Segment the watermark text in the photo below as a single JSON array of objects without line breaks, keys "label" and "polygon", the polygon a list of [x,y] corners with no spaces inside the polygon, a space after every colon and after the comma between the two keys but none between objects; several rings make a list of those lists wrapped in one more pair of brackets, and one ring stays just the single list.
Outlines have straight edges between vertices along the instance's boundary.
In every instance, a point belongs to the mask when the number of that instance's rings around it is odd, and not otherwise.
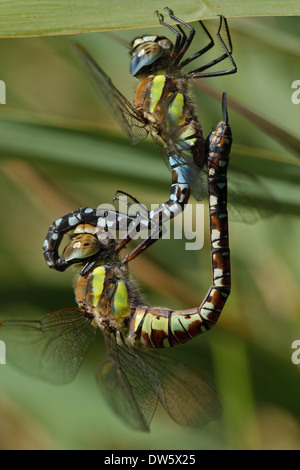
[{"label": "watermark text", "polygon": [[293,104],[300,104],[300,80],[294,80],[291,87],[296,90],[292,93],[291,98]]},{"label": "watermark text", "polygon": [[6,346],[4,342],[0,340],[0,365],[2,365],[6,364]]},{"label": "watermark text", "polygon": [[297,365],[300,364],[300,340],[296,340],[292,342],[291,348],[295,350],[292,354],[291,359],[293,364]]},{"label": "watermark text", "polygon": [[[204,204],[185,204],[184,211],[179,203],[163,204],[162,205],[152,204],[150,212],[146,207],[139,203],[128,203],[126,197],[118,200],[119,204],[118,211],[113,205],[107,204],[98,206],[97,210],[98,222],[97,226],[99,230],[98,236],[113,239],[117,238],[121,239],[129,237],[133,240],[147,240],[145,239],[155,240],[160,238],[165,239],[185,239],[190,241],[185,243],[186,250],[200,250],[204,244]],[[171,220],[174,219],[174,223],[171,228]]]},{"label": "watermark text", "polygon": [[6,104],[6,85],[4,81],[2,80],[0,80],[0,104]]}]

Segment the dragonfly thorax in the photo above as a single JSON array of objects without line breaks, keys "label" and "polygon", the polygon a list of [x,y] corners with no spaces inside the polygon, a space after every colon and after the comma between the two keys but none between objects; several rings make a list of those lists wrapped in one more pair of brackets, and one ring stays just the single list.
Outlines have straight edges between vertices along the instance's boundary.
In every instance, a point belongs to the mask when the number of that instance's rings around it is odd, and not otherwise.
[{"label": "dragonfly thorax", "polygon": [[137,76],[144,74],[155,73],[157,69],[164,68],[166,62],[169,64],[170,54],[173,48],[173,44],[168,38],[160,36],[146,36],[142,37],[139,37],[133,40],[132,45],[131,71],[132,75]]},{"label": "dragonfly thorax", "polygon": [[77,279],[75,290],[76,300],[80,309],[84,309],[86,313],[93,316],[97,324],[102,330],[107,328],[113,330],[124,327],[123,324],[126,318],[130,316],[132,307],[141,302],[133,285],[129,282],[129,278],[127,266],[121,264],[118,255],[115,251],[115,241],[111,240],[104,243],[99,240],[98,235],[98,228],[87,224],[81,224],[74,230],[72,239],[65,248],[62,257],[66,263],[83,265],[85,266],[81,271]]}]

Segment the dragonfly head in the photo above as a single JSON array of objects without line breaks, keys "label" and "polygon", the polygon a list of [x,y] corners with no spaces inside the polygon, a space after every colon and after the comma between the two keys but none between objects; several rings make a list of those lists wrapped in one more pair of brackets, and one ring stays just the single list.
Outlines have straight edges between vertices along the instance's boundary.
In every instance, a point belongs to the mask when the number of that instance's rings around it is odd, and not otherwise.
[{"label": "dragonfly head", "polygon": [[115,244],[114,240],[107,239],[100,241],[97,235],[97,228],[88,224],[82,224],[77,226],[73,233],[72,239],[71,240],[64,249],[59,262],[66,267],[75,264],[84,265],[83,271],[85,275],[96,263],[104,264],[108,259],[112,260]]},{"label": "dragonfly head", "polygon": [[62,257],[67,263],[74,261],[79,261],[84,260],[90,257],[95,255],[99,252],[101,248],[100,243],[94,235],[86,233],[75,235],[71,241],[65,248],[63,252]]},{"label": "dragonfly head", "polygon": [[132,41],[131,62],[131,73],[134,77],[142,73],[148,73],[153,65],[154,64],[160,67],[163,59],[170,56],[173,46],[172,42],[168,38],[161,36],[146,36],[142,37],[138,37]]}]

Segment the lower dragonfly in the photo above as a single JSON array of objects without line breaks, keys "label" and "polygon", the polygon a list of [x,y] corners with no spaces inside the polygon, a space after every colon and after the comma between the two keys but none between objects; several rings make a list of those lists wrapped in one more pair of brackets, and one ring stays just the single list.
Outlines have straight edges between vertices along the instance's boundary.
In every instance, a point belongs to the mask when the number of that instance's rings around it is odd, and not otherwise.
[{"label": "lower dragonfly", "polygon": [[185,310],[145,306],[129,278],[128,265],[120,261],[114,240],[108,239],[101,241],[98,236],[98,229],[96,225],[81,224],[76,227],[71,241],[66,247],[62,256],[67,262],[75,260],[80,267],[88,265],[91,258],[98,258],[89,271],[80,272],[75,289],[77,308],[61,309],[37,321],[9,320],[0,320],[0,338],[7,342],[8,359],[29,373],[56,384],[66,384],[74,379],[93,340],[98,327],[104,336],[107,349],[107,355],[98,372],[97,379],[106,399],[115,412],[132,428],[144,431],[148,430],[159,401],[174,421],[183,426],[199,426],[221,417],[222,408],[215,389],[198,373],[186,366],[156,353],[155,349],[178,346],[211,329],[216,324],[230,293],[231,283],[227,204],[227,172],[231,142],[231,132],[227,117],[226,102],[223,98],[223,111],[224,119],[210,135],[207,161],[208,173],[210,231],[212,265],[212,284],[200,306]]}]

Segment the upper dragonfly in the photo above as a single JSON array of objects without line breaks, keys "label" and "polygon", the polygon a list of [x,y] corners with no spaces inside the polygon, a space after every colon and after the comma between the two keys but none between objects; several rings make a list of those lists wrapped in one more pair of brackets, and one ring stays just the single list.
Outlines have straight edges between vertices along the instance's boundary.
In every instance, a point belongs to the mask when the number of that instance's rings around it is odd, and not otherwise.
[{"label": "upper dragonfly", "polygon": [[[160,226],[163,217],[173,218],[182,211],[192,192],[198,200],[207,193],[207,179],[202,183],[199,173],[204,167],[207,159],[206,142],[196,115],[192,101],[188,94],[188,79],[234,74],[238,70],[232,56],[232,45],[226,18],[221,16],[217,34],[224,53],[208,63],[188,72],[183,72],[182,69],[214,47],[215,41],[201,20],[199,24],[207,37],[208,43],[190,57],[183,59],[194,38],[195,30],[192,26],[175,16],[170,9],[166,8],[171,19],[177,22],[177,26],[172,26],[164,21],[163,15],[156,11],[159,23],[175,33],[175,40],[174,44],[166,36],[145,36],[134,39],[131,45],[131,72],[140,82],[137,88],[133,105],[125,98],[113,84],[108,76],[82,46],[77,44],[77,51],[116,118],[133,143],[143,140],[149,133],[162,151],[162,155],[167,155],[172,172],[172,184],[169,200],[149,213],[149,219]],[[212,67],[228,58],[232,68],[219,71],[206,71]],[[148,238],[139,247],[139,253],[152,241]],[[226,42],[221,35],[222,30],[226,36]]]},{"label": "upper dragonfly", "polygon": [[[133,39],[131,47],[131,73],[141,81],[136,91],[134,106],[117,89],[106,74],[81,45],[76,46],[79,54],[116,118],[133,144],[144,139],[149,132],[162,151],[162,155],[167,155],[172,171],[172,184],[169,200],[147,214],[147,220],[159,231],[165,219],[170,220],[183,210],[192,191],[197,200],[207,193],[207,174],[202,184],[200,173],[207,161],[207,152],[206,143],[191,100],[188,94],[188,80],[192,78],[211,77],[235,73],[237,69],[232,56],[232,45],[226,19],[221,16],[217,35],[224,50],[223,54],[212,61],[192,71],[185,73],[181,69],[203,55],[215,45],[214,40],[203,23],[199,22],[208,39],[208,44],[185,60],[183,58],[191,44],[195,34],[194,28],[180,19],[174,16],[171,10],[167,8],[170,18],[177,22],[177,29],[165,22],[163,16],[157,12],[159,23],[172,31],[175,35],[175,44],[163,36],[146,36]],[[102,213],[90,208],[81,208],[59,219],[51,225],[44,244],[44,255],[49,266],[63,271],[65,267],[58,259],[58,248],[63,234],[81,223],[97,224],[105,230],[107,212]],[[130,261],[159,238],[159,234],[153,233],[141,243],[131,252],[125,261]],[[229,70],[205,72],[210,68],[228,58],[232,66]],[[134,220],[118,214],[117,227],[133,224]],[[119,243],[117,250],[121,250],[131,238],[129,232]],[[227,45],[221,35],[223,25],[227,39]],[[141,223],[141,217],[136,217],[136,224]],[[188,30],[187,36],[183,28]]]}]

